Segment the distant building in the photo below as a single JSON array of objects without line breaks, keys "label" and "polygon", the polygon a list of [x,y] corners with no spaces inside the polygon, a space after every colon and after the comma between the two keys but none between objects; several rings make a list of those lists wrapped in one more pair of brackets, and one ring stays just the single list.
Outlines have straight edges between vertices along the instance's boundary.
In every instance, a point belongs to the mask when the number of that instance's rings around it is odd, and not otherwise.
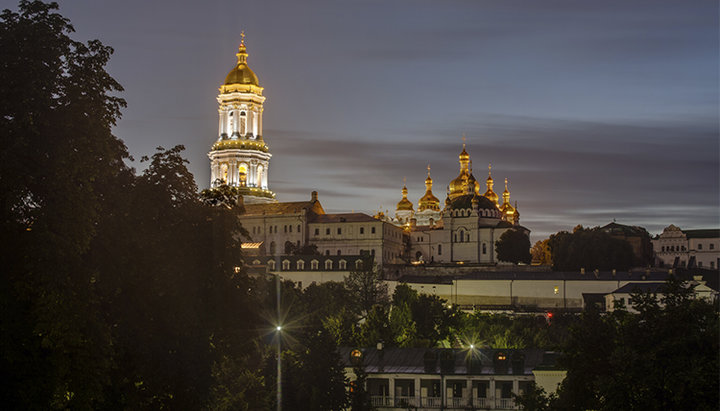
[{"label": "distant building", "polygon": [[601,227],[600,230],[610,235],[611,237],[627,241],[631,245],[634,256],[633,266],[639,267],[648,265],[652,263],[653,251],[649,233],[642,227],[619,224],[613,221],[613,222]]},{"label": "distant building", "polygon": [[341,348],[340,352],[345,364],[345,372],[352,384],[356,379],[354,368],[360,367],[367,375],[365,388],[375,409],[383,410],[432,409],[457,410],[478,409],[501,410],[519,409],[514,400],[514,395],[523,395],[533,381],[548,393],[554,393],[567,372],[557,368],[555,362],[557,354],[536,349],[513,350],[469,348],[465,349],[411,348],[382,348],[381,344],[376,348],[365,348],[361,349]]},{"label": "distant building", "polygon": [[413,203],[407,197],[407,188],[403,187],[401,200],[397,206],[395,219],[378,212],[374,217],[361,213],[325,213],[315,191],[308,202],[278,202],[268,185],[270,150],[263,136],[263,106],[265,98],[257,76],[249,67],[247,61],[248,53],[243,39],[238,49],[236,66],[229,72],[219,90],[218,101],[219,122],[217,138],[209,153],[212,188],[224,184],[240,188],[246,211],[240,221],[250,235],[245,251],[259,255],[287,255],[314,245],[322,256],[370,255],[379,265],[417,263],[447,263],[493,265],[498,263],[494,244],[507,229],[517,229],[529,234],[529,230],[519,225],[520,212],[511,204],[507,178],[501,204],[493,190],[493,180],[489,171],[484,195],[480,191],[480,185],[472,173],[472,163],[464,145],[459,157],[460,173],[449,185],[444,207],[433,193],[429,167],[425,182],[426,190],[415,212]]},{"label": "distant building", "polygon": [[[646,283],[630,282],[606,295],[605,300],[606,310],[610,312],[615,310],[615,304],[618,303],[625,307],[626,311],[637,313],[632,300],[632,293],[649,293],[653,295],[660,301],[664,295],[666,283],[662,282],[644,282]],[[694,280],[686,282],[684,285],[692,290],[694,298],[703,299],[707,300],[711,302],[716,300],[719,292],[711,288],[702,280],[702,276],[696,276]]]},{"label": "distant building", "polygon": [[673,224],[664,229],[661,234],[652,239],[653,249],[658,265],[672,267],[706,268],[716,270],[720,267],[720,229],[707,229],[683,230]]}]

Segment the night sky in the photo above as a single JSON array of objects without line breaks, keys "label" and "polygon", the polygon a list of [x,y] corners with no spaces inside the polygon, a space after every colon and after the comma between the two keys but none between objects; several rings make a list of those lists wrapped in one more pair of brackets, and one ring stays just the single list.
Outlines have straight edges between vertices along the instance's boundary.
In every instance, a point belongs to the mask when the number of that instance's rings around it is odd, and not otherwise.
[{"label": "night sky", "polygon": [[[78,40],[99,39],[116,49],[108,70],[124,87],[128,106],[115,131],[136,159],[153,152],[155,147],[183,144],[198,186],[205,189],[209,182],[208,150],[217,136],[217,92],[228,71],[233,68],[241,30],[245,30],[250,64],[265,89],[264,136],[273,154],[269,184],[280,201],[307,200],[316,189],[327,212],[394,210],[406,176],[410,199],[416,203],[423,194],[427,163],[431,164],[435,195],[444,201],[447,183],[458,175],[463,132],[476,176],[483,184],[491,162],[496,193],[502,193],[504,177],[510,180],[511,201],[517,201],[522,224],[533,231],[533,241],[574,225],[596,226],[612,222],[644,226],[654,235],[671,223],[686,229],[720,227],[718,93],[718,1],[704,1],[447,1],[396,0],[390,1],[152,1],[127,0],[121,1],[60,1],[60,12],[73,22]],[[2,8],[16,8],[16,3],[2,0]]]}]

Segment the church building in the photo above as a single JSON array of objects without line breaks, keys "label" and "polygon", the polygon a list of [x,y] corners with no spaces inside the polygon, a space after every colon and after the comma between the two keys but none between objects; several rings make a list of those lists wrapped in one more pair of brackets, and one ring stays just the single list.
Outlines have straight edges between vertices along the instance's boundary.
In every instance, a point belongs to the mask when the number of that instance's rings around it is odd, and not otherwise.
[{"label": "church building", "polygon": [[429,166],[425,182],[426,192],[419,200],[416,212],[405,186],[393,219],[379,211],[374,217],[363,213],[327,214],[319,202],[317,192],[312,192],[310,201],[292,202],[278,202],[269,187],[268,177],[271,152],[263,136],[262,112],[265,98],[258,78],[248,65],[248,54],[243,36],[237,55],[237,62],[219,89],[218,102],[219,121],[217,138],[209,153],[212,188],[224,184],[239,188],[245,205],[245,212],[240,218],[251,239],[244,252],[261,257],[298,254],[298,250],[310,250],[318,257],[307,263],[296,258],[286,261],[289,270],[322,270],[325,266],[332,268],[335,261],[344,268],[346,262],[371,257],[381,266],[391,264],[474,264],[493,265],[498,263],[494,244],[506,230],[513,228],[530,232],[519,224],[519,213],[516,206],[511,206],[506,179],[502,205],[493,191],[493,180],[489,172],[484,195],[480,193],[480,185],[472,173],[472,163],[464,145],[459,157],[460,174],[449,184],[444,206],[433,193]]}]

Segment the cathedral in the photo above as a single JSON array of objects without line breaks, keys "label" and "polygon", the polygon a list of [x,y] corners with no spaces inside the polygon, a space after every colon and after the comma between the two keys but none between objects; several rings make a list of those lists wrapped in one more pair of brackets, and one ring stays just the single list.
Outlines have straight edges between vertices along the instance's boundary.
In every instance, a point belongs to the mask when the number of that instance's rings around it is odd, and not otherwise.
[{"label": "cathedral", "polygon": [[240,220],[252,239],[242,246],[248,255],[255,255],[259,264],[262,257],[300,255],[306,250],[316,256],[307,260],[295,258],[282,260],[282,267],[275,267],[275,260],[266,259],[271,269],[290,271],[350,269],[369,256],[379,265],[406,264],[469,264],[492,265],[499,264],[494,244],[507,229],[519,229],[529,235],[529,230],[519,225],[518,207],[510,204],[510,194],[506,180],[501,204],[493,188],[494,184],[489,167],[485,193],[481,194],[481,186],[472,173],[472,162],[464,144],[459,157],[460,173],[447,187],[447,194],[443,204],[432,192],[433,181],[428,167],[425,183],[426,191],[417,204],[417,212],[405,185],[393,219],[381,212],[373,216],[362,213],[327,214],[319,202],[317,192],[312,192],[309,201],[293,202],[278,202],[267,184],[271,153],[263,135],[262,115],[265,98],[258,78],[248,65],[248,53],[243,36],[237,55],[237,62],[220,87],[217,99],[219,116],[218,135],[209,153],[212,188],[225,184],[239,188],[246,207]]}]

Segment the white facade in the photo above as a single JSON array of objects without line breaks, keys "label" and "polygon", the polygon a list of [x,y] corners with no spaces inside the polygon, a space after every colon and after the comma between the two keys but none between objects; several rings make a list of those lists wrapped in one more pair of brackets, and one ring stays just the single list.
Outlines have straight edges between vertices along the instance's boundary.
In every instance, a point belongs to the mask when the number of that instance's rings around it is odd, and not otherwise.
[{"label": "white facade", "polygon": [[661,234],[652,239],[653,248],[657,261],[662,265],[676,267],[685,267],[692,266],[700,268],[716,269],[720,268],[720,230],[714,229],[692,230],[683,230],[676,226],[670,225],[664,229]]},{"label": "white facade", "polygon": [[247,52],[243,41],[237,54],[238,60],[234,69],[228,74],[217,98],[219,122],[217,139],[209,153],[211,177],[211,188],[223,184],[239,188],[246,204],[275,202],[275,195],[269,190],[268,181],[269,162],[271,157],[268,147],[263,139],[263,124],[262,117],[264,101],[263,88],[259,86],[257,77],[247,65]]}]

